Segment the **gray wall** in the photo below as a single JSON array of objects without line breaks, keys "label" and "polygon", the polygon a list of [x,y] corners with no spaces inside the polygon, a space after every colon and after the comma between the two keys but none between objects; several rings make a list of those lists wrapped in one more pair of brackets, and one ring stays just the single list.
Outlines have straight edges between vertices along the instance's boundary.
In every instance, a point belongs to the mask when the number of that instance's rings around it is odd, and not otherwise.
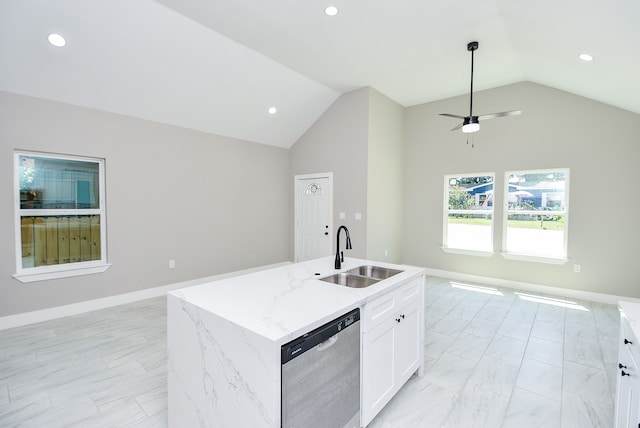
[{"label": "gray wall", "polygon": [[[14,314],[130,292],[200,277],[289,260],[291,212],[289,204],[290,179],[288,150],[231,139],[64,104],[0,92],[0,196],[3,202],[0,209],[0,316]],[[15,280],[13,179],[13,149],[91,156],[106,158],[108,242],[108,259],[113,265],[105,273],[25,284]],[[176,269],[168,270],[168,259],[176,259]]]},{"label": "gray wall", "polygon": [[[289,151],[49,101],[0,92],[0,225],[0,316],[63,305],[286,260],[292,260],[292,224],[293,174],[334,172],[334,225],[346,224],[350,228],[355,248],[346,254],[496,278],[640,298],[640,264],[637,259],[640,230],[634,217],[640,206],[640,198],[635,196],[636,170],[640,162],[640,115],[542,86],[526,82],[478,93],[474,101],[478,113],[522,108],[523,116],[484,121],[471,150],[461,133],[448,131],[456,122],[437,115],[441,112],[466,113],[468,97],[462,96],[405,109],[369,87],[342,95]],[[23,284],[11,277],[15,273],[12,151],[16,149],[101,157],[106,158],[109,261],[114,265],[102,274]],[[569,263],[559,266],[503,259],[499,254],[486,258],[447,254],[442,251],[443,174],[495,171],[499,189],[506,169],[571,168],[569,239]],[[500,251],[502,212],[496,209],[495,248]],[[581,274],[572,273],[574,262],[583,265]],[[168,259],[176,259],[177,269],[168,270]],[[346,220],[336,218],[339,211],[347,212]],[[364,220],[354,221],[354,213],[361,212]],[[397,142],[404,140],[402,154]]]},{"label": "gray wall", "polygon": [[367,259],[398,263],[402,262],[403,202],[403,139],[404,108],[377,91],[371,89],[369,108],[369,125],[367,179]]},{"label": "gray wall", "polygon": [[[367,87],[341,95],[321,117],[296,143],[290,150],[292,175],[325,172],[334,172],[334,226],[345,225],[350,229],[353,249],[344,254],[348,256],[399,263],[402,259],[402,194],[402,179],[404,108],[372,88]],[[342,221],[338,217],[339,212],[345,212],[346,218]],[[362,220],[354,220],[355,213],[362,214]],[[335,252],[335,235],[333,242]]]},{"label": "gray wall", "polygon": [[[625,296],[640,297],[640,264],[638,260],[640,237],[637,214],[640,210],[640,199],[637,195],[638,167],[640,163],[640,115],[536,84],[524,82],[478,93],[474,100],[474,112],[485,113],[522,108],[522,116],[495,119],[481,123],[482,129],[475,136],[475,148],[468,147],[461,132],[448,132],[457,122],[437,115],[442,112],[466,114],[468,98],[463,96],[408,108],[405,113],[405,151],[404,262],[444,270],[509,280]],[[570,167],[570,191],[568,253],[570,262],[562,266],[507,260],[498,254],[488,258],[449,254],[442,252],[443,176],[449,173],[496,172],[496,189],[502,189],[505,170],[553,168]],[[499,252],[502,240],[502,210],[496,209],[494,247]],[[496,191],[496,207],[502,203],[502,192]],[[581,264],[582,273],[573,273],[573,264]]]},{"label": "gray wall", "polygon": [[[352,241],[353,249],[345,252],[345,257],[366,258],[367,240],[367,161],[369,98],[370,88],[363,88],[340,96],[290,149],[291,178],[288,187],[293,195],[293,175],[326,172],[333,172],[334,190],[333,206],[334,210],[334,227],[344,224],[349,228]],[[362,220],[358,221],[354,220],[354,213],[362,213]],[[338,217],[338,212],[345,212],[346,218],[342,221]],[[333,247],[335,252],[335,231],[333,231]]]}]

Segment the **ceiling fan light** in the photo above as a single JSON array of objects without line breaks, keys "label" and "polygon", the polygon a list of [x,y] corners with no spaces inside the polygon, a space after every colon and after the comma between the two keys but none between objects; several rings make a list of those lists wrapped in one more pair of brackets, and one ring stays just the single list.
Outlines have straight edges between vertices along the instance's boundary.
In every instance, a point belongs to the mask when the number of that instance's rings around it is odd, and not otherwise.
[{"label": "ceiling fan light", "polygon": [[471,133],[479,131],[480,127],[478,117],[476,116],[469,116],[464,118],[463,122],[462,131],[464,133]]},{"label": "ceiling fan light", "polygon": [[479,123],[475,122],[477,123],[468,123],[463,125],[462,130],[463,133],[473,133],[479,131],[480,127]]}]

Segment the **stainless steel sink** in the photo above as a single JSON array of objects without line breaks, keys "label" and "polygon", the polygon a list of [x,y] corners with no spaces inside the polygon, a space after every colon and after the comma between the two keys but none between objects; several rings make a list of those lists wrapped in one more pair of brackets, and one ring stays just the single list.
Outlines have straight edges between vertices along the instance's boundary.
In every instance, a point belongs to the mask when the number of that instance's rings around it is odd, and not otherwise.
[{"label": "stainless steel sink", "polygon": [[383,280],[402,272],[404,271],[393,269],[370,265],[364,265],[347,271],[348,274],[357,275],[375,279],[378,280]]},{"label": "stainless steel sink", "polygon": [[364,288],[376,283],[380,280],[379,279],[346,273],[339,273],[324,278],[320,278],[320,280],[336,284],[353,288]]},{"label": "stainless steel sink", "polygon": [[393,269],[370,265],[366,265],[351,269],[346,272],[335,274],[324,278],[320,278],[320,280],[336,284],[354,288],[364,288],[402,272],[404,271]]}]

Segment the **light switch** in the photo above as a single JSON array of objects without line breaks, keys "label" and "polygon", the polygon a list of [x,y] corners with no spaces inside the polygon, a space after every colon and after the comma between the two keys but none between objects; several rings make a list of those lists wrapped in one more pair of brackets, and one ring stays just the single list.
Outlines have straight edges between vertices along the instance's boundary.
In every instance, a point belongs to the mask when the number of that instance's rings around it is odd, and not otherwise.
[{"label": "light switch", "polygon": [[362,220],[362,214],[360,213],[355,213],[355,217],[354,215],[355,220]]},{"label": "light switch", "polygon": [[346,216],[345,212],[340,212],[339,215],[339,219],[343,220],[347,217]]}]

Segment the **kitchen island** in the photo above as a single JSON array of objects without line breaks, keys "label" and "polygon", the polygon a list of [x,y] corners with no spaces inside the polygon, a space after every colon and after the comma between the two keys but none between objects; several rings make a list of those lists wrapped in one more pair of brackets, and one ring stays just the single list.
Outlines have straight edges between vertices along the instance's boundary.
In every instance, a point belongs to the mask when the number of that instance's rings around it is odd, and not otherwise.
[{"label": "kitchen island", "polygon": [[[363,335],[375,326],[382,332],[382,316],[394,306],[380,300],[380,296],[390,296],[399,301],[403,299],[415,306],[414,334],[418,339],[408,375],[422,369],[423,269],[351,258],[346,258],[340,272],[370,264],[404,271],[365,288],[352,288],[320,281],[322,277],[335,273],[332,256],[180,289],[169,293],[167,305],[169,427],[280,427],[281,349],[282,345],[356,308],[374,307],[369,316],[363,313]],[[390,397],[375,401],[376,409],[384,406]],[[393,394],[399,387],[395,373],[393,390],[381,385]],[[402,287],[405,297],[396,295]]]}]

